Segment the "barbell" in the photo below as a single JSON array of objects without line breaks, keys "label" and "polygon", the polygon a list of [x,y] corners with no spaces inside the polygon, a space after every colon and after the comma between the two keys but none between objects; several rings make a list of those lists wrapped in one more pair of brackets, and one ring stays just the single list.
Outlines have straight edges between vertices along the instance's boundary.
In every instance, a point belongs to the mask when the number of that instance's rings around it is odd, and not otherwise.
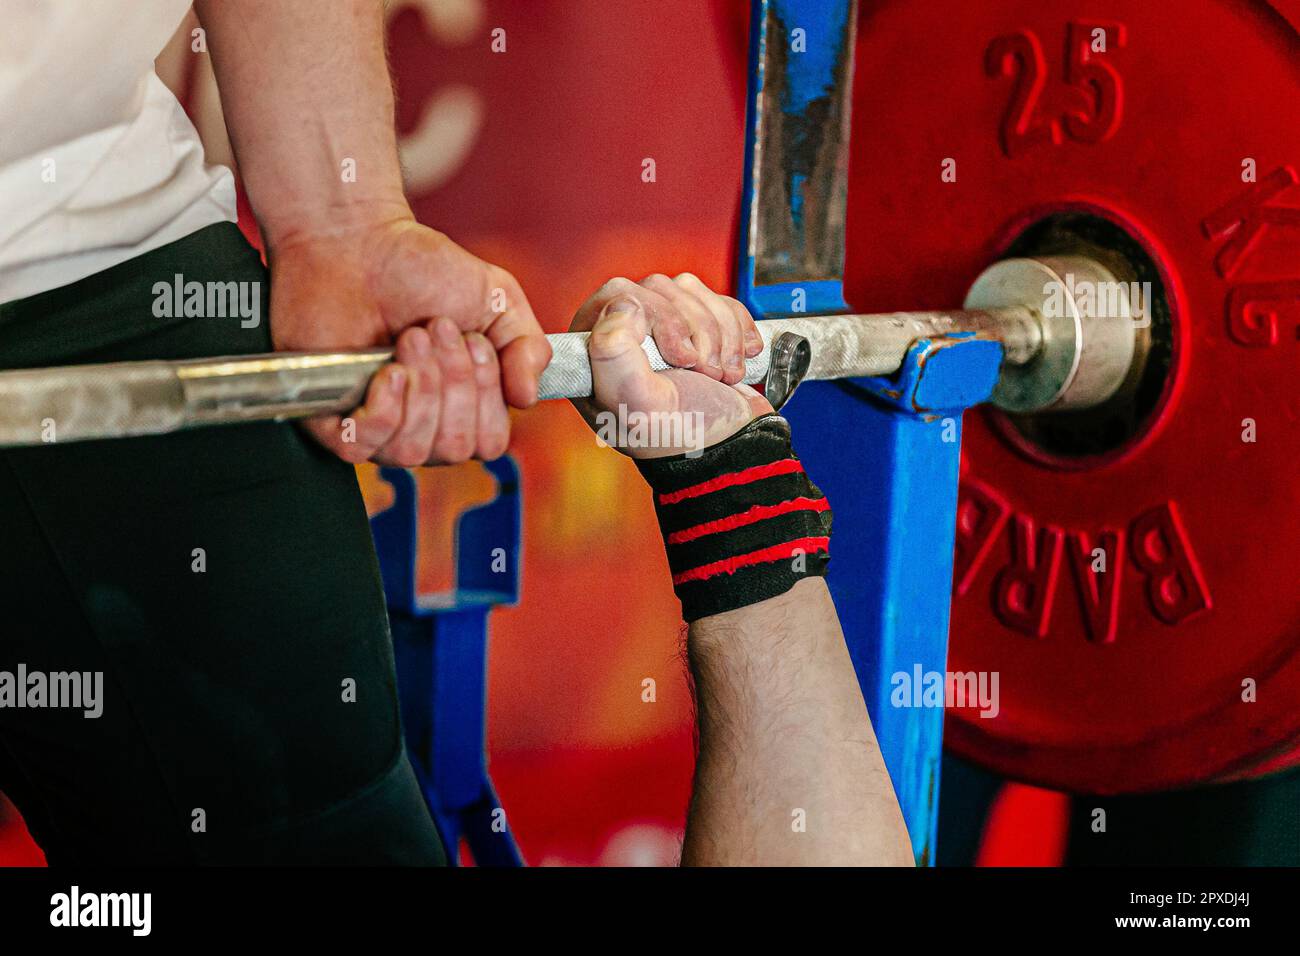
[{"label": "barbell", "polygon": [[[1016,410],[1087,407],[1109,399],[1127,376],[1137,326],[1126,290],[1106,313],[1080,301],[1078,289],[1120,284],[1101,264],[1078,256],[1049,259],[1013,259],[993,265],[972,286],[966,309],[865,315],[850,314],[776,319],[758,323],[765,348],[746,362],[745,383],[769,383],[769,395],[779,407],[802,379],[829,380],[891,375],[899,370],[910,347],[918,341],[958,336],[986,338],[1002,344],[1005,364],[993,400]],[[164,434],[191,427],[268,420],[283,420],[350,410],[362,401],[371,377],[393,358],[389,348],[341,352],[279,353],[172,361],[137,361],[0,372],[0,446],[12,447]],[[540,399],[582,398],[593,394],[586,332],[548,334],[553,356],[538,382]],[[779,344],[786,335],[808,345],[805,364],[794,370]],[[653,370],[669,369],[650,336],[642,345]]]}]

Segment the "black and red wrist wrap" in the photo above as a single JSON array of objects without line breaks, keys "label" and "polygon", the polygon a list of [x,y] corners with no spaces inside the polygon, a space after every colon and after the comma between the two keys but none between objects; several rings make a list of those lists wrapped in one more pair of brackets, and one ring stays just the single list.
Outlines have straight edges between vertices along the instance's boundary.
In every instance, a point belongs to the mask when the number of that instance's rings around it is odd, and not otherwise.
[{"label": "black and red wrist wrap", "polygon": [[651,487],[676,591],[687,622],[753,604],[784,593],[802,578],[825,575],[828,563],[831,514],[827,500],[809,479],[791,447],[789,423],[777,414],[757,418],[731,437],[693,457],[684,455],[638,461],[639,469]]}]

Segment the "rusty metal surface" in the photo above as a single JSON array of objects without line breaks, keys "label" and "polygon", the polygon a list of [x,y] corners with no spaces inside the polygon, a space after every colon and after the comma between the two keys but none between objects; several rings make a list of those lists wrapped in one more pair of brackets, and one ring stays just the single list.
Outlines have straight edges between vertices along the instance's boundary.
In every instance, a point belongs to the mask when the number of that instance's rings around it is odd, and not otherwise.
[{"label": "rusty metal surface", "polygon": [[755,282],[759,285],[842,279],[844,268],[844,236],[847,201],[847,177],[856,2],[827,4],[823,10],[817,4],[768,3],[761,10],[765,20],[757,36],[759,79],[753,189],[750,199],[748,249],[755,262]]}]

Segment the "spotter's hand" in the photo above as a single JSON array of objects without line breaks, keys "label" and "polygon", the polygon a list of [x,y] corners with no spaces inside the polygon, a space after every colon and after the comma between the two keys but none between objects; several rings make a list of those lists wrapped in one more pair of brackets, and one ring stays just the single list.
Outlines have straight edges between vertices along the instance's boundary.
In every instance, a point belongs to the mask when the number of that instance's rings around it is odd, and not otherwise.
[{"label": "spotter's hand", "polygon": [[392,344],[395,359],[372,379],[363,405],[347,415],[312,418],[304,427],[323,445],[348,462],[370,461],[407,467],[497,458],[507,449],[510,423],[506,404],[523,409],[536,401],[539,375],[550,360],[551,349],[517,281],[506,270],[479,259],[443,235],[402,214],[392,219],[341,229],[331,234],[293,237],[271,247],[272,302],[271,331],[276,350],[344,350]]}]

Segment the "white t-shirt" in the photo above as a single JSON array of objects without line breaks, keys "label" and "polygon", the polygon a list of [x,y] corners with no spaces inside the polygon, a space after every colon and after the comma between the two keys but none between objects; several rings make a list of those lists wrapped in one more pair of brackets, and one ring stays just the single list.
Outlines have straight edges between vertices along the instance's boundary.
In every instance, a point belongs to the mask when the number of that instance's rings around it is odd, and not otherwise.
[{"label": "white t-shirt", "polygon": [[236,220],[235,187],[229,169],[205,164],[200,139],[180,105],[154,72],[154,61],[188,11],[191,0],[0,0],[0,302],[15,300],[76,281],[217,222]]}]

